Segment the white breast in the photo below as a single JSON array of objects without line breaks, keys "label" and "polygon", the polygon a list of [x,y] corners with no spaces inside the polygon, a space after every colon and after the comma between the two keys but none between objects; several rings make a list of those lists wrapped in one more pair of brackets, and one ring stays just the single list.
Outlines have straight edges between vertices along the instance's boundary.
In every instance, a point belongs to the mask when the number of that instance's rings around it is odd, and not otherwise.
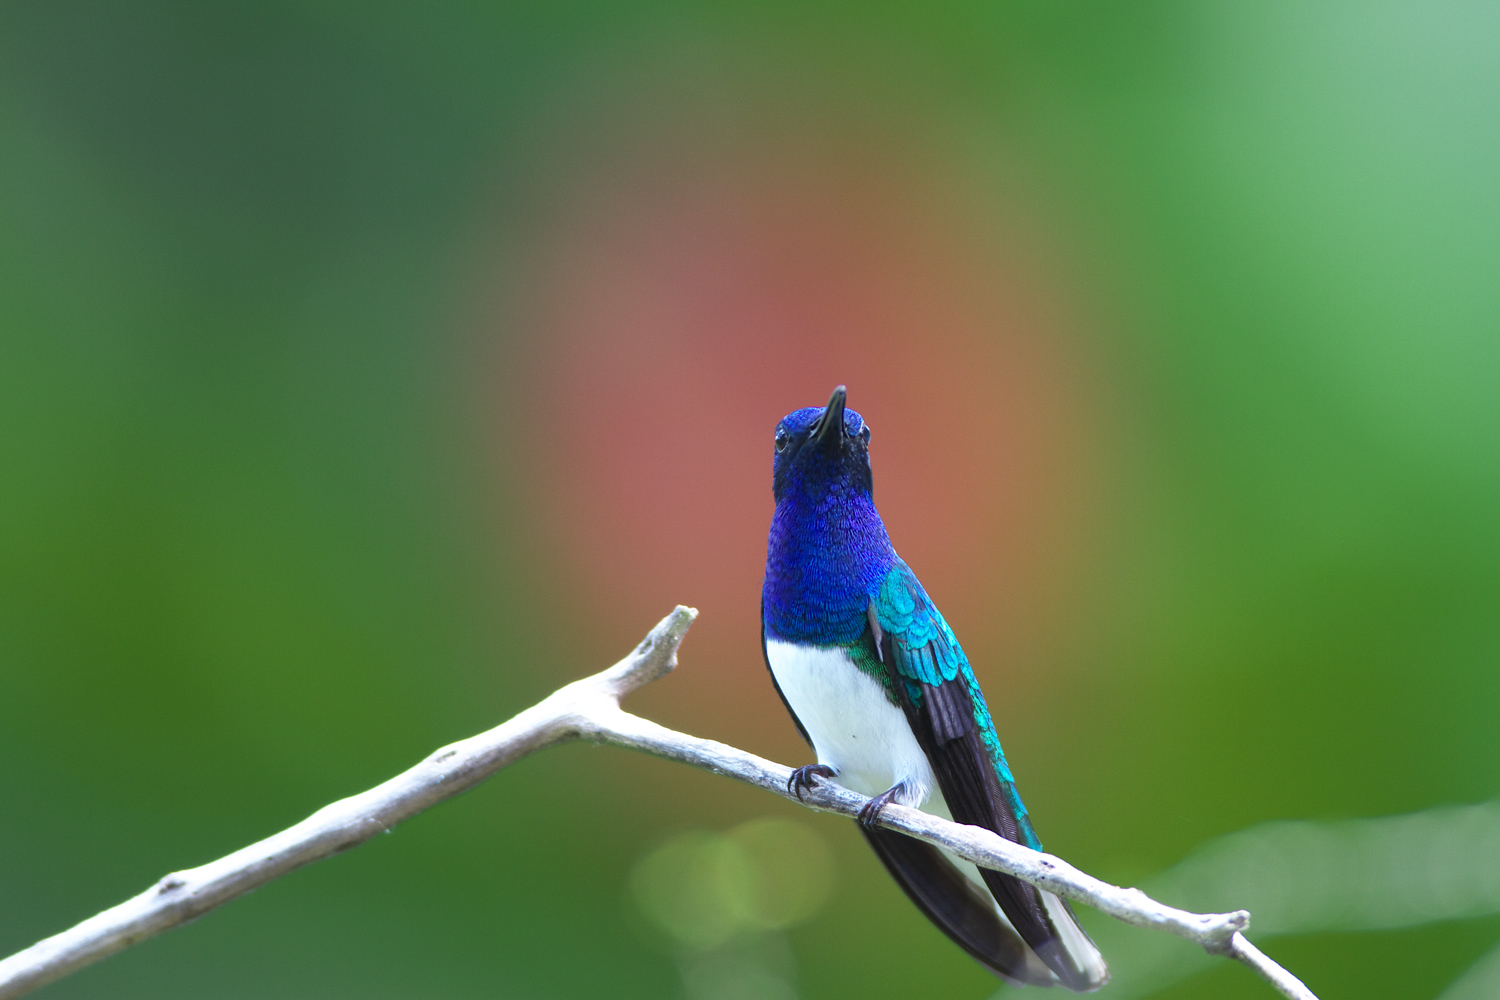
[{"label": "white breast", "polygon": [[934,774],[902,711],[887,699],[882,683],[857,667],[844,649],[807,647],[768,639],[767,658],[780,689],[813,742],[819,762],[838,770],[838,783],[867,796],[877,795],[905,780],[910,790],[903,802],[921,808],[935,786]]}]

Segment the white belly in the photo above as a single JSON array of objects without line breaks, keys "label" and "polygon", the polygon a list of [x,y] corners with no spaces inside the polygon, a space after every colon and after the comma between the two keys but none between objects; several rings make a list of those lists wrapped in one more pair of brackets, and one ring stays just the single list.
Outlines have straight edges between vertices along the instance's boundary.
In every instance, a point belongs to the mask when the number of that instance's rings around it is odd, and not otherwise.
[{"label": "white belly", "polygon": [[931,766],[912,733],[902,710],[890,703],[880,682],[857,667],[843,649],[805,647],[768,639],[766,655],[778,685],[812,741],[819,761],[838,771],[837,783],[870,797],[905,781],[909,789],[903,803],[921,808],[936,786]]}]

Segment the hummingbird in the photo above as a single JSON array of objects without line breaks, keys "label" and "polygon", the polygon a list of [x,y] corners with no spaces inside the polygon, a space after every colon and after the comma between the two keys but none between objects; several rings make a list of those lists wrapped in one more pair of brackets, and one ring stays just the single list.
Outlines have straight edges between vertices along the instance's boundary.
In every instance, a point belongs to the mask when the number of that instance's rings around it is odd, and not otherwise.
[{"label": "hummingbird", "polygon": [[762,646],[774,686],[817,760],[794,771],[787,789],[798,796],[825,779],[870,798],[857,817],[862,832],[895,881],[930,920],[983,966],[1009,982],[1093,992],[1109,980],[1107,965],[1064,899],[1009,875],[976,866],[941,849],[876,825],[881,811],[893,801],[962,823],[980,826],[1037,851],[1043,848],[1019,795],[974,672],[953,632],[907,564],[896,553],[873,501],[869,427],[859,413],[846,407],[847,388],[840,384],[823,407],[800,408],[780,420],[774,433],[773,492],[775,498],[762,599]]}]

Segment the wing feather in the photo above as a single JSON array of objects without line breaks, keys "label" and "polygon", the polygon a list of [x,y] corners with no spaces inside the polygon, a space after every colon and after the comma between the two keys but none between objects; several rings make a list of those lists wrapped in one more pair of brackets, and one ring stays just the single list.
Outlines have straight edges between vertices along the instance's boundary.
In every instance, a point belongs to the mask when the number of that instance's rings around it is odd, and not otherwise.
[{"label": "wing feather", "polygon": [[[987,706],[967,660],[954,635],[909,568],[900,561],[887,576],[873,604],[882,639],[881,660],[897,673],[896,688],[915,736],[927,756],[955,822],[985,827],[1016,843],[1042,850],[999,744]],[[981,868],[979,873],[1011,925],[1065,986],[1076,991],[1096,990],[1108,980],[1108,969],[1064,901],[1010,875]]]}]

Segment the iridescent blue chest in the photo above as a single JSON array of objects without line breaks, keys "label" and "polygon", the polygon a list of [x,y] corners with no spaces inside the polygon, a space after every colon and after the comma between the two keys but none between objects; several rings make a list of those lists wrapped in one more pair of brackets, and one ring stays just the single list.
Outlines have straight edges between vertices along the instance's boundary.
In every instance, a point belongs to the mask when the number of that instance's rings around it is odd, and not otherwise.
[{"label": "iridescent blue chest", "polygon": [[821,645],[848,645],[859,639],[868,626],[868,608],[897,557],[871,500],[836,488],[817,498],[797,497],[778,504],[771,525],[763,599],[764,623],[769,636],[787,641]]}]

